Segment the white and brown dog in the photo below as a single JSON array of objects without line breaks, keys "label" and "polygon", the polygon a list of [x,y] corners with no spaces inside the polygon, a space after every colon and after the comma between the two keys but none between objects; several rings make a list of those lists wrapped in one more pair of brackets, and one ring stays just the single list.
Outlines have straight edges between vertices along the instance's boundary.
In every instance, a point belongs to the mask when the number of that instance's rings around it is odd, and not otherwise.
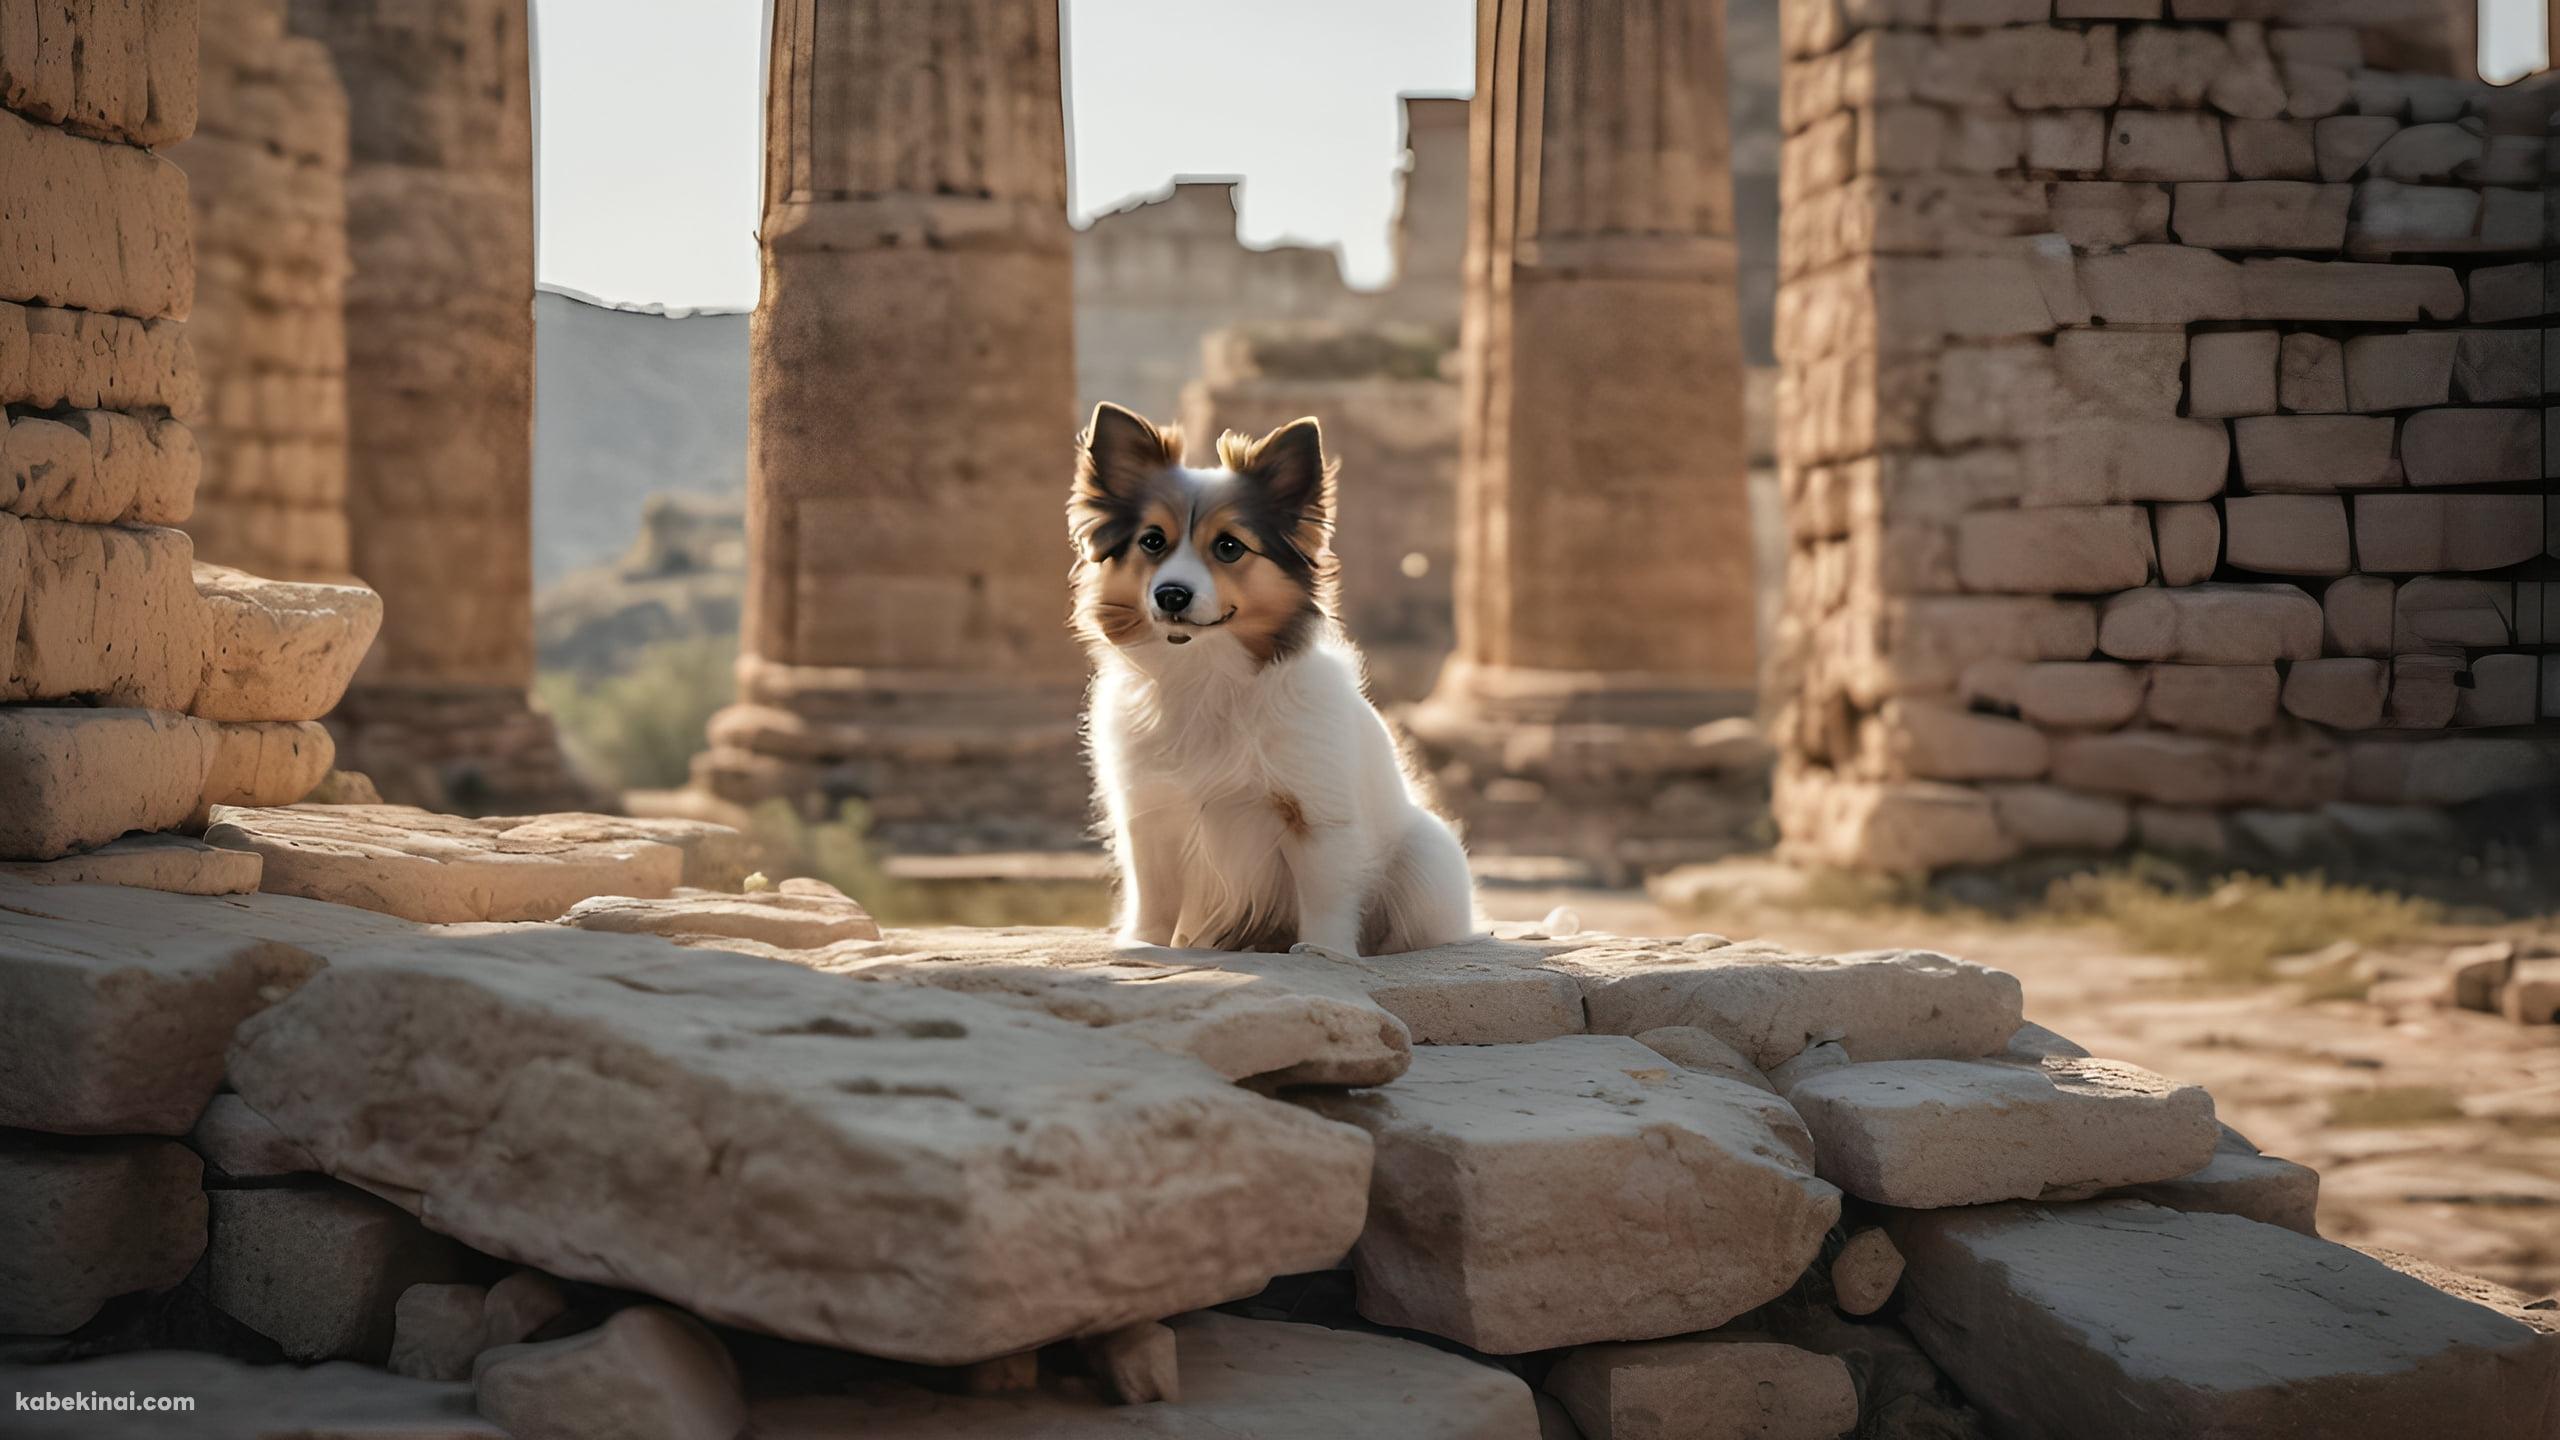
[{"label": "white and brown dog", "polygon": [[1298,949],[1344,957],[1405,952],[1460,940],[1476,927],[1465,852],[1449,826],[1425,806],[1385,723],[1365,698],[1361,657],[1332,618],[1334,476],[1315,419],[1301,419],[1256,441],[1230,431],[1218,442],[1218,469],[1186,469],[1180,433],[1105,403],[1086,429],[1067,514],[1077,553],[1075,623],[1098,664],[1087,729],[1122,884],[1122,939],[1132,943],[1240,950]]}]

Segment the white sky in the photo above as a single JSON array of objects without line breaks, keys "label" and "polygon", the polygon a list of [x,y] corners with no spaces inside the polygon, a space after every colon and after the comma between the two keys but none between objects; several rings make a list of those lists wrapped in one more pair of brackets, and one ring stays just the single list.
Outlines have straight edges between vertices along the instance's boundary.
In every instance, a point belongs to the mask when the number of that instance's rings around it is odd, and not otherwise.
[{"label": "white sky", "polygon": [[[1237,173],[1247,180],[1241,232],[1249,242],[1340,243],[1353,280],[1372,285],[1388,278],[1399,91],[1471,91],[1474,0],[1067,0],[1073,208],[1081,220],[1189,173]],[[540,50],[541,279],[617,301],[741,309],[754,302],[763,0],[535,0]],[[2482,0],[2482,72],[2500,80],[2543,65],[2542,0]]]}]

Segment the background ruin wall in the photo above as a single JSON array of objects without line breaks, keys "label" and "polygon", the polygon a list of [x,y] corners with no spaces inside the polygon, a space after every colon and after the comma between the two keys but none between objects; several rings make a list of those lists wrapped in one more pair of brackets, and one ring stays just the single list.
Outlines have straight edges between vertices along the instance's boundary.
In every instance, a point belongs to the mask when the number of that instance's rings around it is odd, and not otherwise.
[{"label": "background ruin wall", "polygon": [[[2560,522],[2550,477],[2559,458],[2544,156],[2548,96],[2376,65],[2424,63],[2433,4],[2282,5],[2148,0],[1784,1],[1780,457],[1791,543],[1778,666],[1776,817],[1792,853],[1823,863],[1911,871],[2053,849],[2265,850],[2304,859],[2454,805],[2560,778]],[[2285,20],[2315,11],[2365,20],[2364,30]]]}]

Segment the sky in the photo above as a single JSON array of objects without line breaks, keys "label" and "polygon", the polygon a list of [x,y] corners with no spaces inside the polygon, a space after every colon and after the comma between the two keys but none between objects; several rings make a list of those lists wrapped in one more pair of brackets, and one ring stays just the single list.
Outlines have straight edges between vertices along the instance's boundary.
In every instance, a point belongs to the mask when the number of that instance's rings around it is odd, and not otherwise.
[{"label": "sky", "polygon": [[[1379,285],[1390,277],[1389,231],[1398,158],[1398,92],[1465,94],[1473,88],[1473,0],[1067,0],[1071,202],[1078,223],[1166,187],[1177,174],[1236,174],[1247,180],[1240,230],[1246,242],[1340,245],[1353,283]],[[755,298],[764,0],[534,0],[539,48],[541,280],[615,301],[683,308],[748,308]],[[2482,73],[2508,79],[2543,66],[2542,0],[2482,0]]]}]

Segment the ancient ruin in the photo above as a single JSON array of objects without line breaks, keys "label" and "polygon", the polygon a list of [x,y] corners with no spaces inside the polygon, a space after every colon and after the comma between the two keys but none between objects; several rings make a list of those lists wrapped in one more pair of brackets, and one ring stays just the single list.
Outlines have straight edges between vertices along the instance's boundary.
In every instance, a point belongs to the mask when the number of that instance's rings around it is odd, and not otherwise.
[{"label": "ancient ruin", "polygon": [[[2295,861],[2442,832],[2443,807],[2560,781],[2554,466],[2546,434],[2546,99],[2440,75],[2367,67],[2385,22],[2433,24],[2441,7],[2374,5],[2375,34],[2315,23],[2013,24],[1976,33],[1850,20],[1837,6],[1789,3],[1781,450],[1791,533],[1776,816],[1790,849],[1817,863],[1918,871],[2047,850],[2245,851]],[[2119,18],[2104,5],[2060,9],[2075,21]]]},{"label": "ancient ruin", "polygon": [[292,0],[291,28],[326,45],[352,105],[346,208],[351,268],[344,299],[349,447],[347,502],[353,571],[387,598],[383,638],[335,719],[348,760],[395,799],[475,810],[573,803],[585,798],[561,755],[550,724],[527,700],[533,671],[530,560],[533,238],[530,22],[525,0],[475,0],[446,6],[347,5]]},{"label": "ancient ruin", "polygon": [[[857,797],[885,842],[903,848],[1073,846],[1086,829],[1089,796],[1076,745],[1082,666],[1064,627],[1059,472],[1035,458],[1059,453],[1074,398],[1072,303],[1056,11],[1008,0],[966,0],[910,25],[872,25],[859,5],[802,2],[776,10],[768,107],[762,291],[753,339],[749,495],[749,578],[738,703],[715,718],[696,779],[717,800],[741,806],[781,797],[822,815]],[[916,86],[926,110],[966,117],[962,130],[886,138],[903,114],[886,99]]]},{"label": "ancient ruin", "polygon": [[1750,820],[1732,804],[1726,777],[1757,769],[1757,745],[1711,723],[1748,714],[1756,676],[1743,414],[1720,6],[1679,0],[1657,5],[1481,7],[1465,350],[1465,446],[1460,473],[1455,655],[1410,725],[1475,843],[1500,848],[1530,836],[1617,869],[1720,852]]},{"label": "ancient ruin", "polygon": [[[0,1381],[14,1438],[1239,1437],[1261,1440],[2182,1440],[2560,1434],[2560,1302],[2327,1237],[2320,1175],[2248,1140],[2203,1085],[2105,1055],[2033,1021],[2054,992],[1935,950],[1586,932],[1571,910],[1405,956],[1126,947],[1098,931],[885,924],[854,896],[702,821],[379,804],[318,723],[404,632],[420,701],[523,694],[512,652],[404,557],[382,592],[194,562],[192,417],[244,454],[328,371],[243,271],[195,307],[197,259],[243,256],[225,213],[327,145],[273,150],[189,199],[200,26],[238,22],[205,51],[241,77],[317,81],[252,0],[0,4]],[[2548,764],[2544,683],[2528,705],[2502,656],[2546,663],[2541,249],[2516,93],[2366,66],[2425,53],[2432,0],[2377,0],[2358,34],[2060,1],[1955,14],[1790,0],[1782,421],[1796,599],[1785,613],[1784,819],[1799,850],[1905,868],[2123,835],[2442,816],[2437,805]],[[1460,659],[1417,718],[1475,811],[1633,864],[1721,831],[1676,818],[1756,746],[1717,0],[1486,0],[1463,409],[1436,348],[1387,330],[1251,331],[1221,339],[1192,403],[1223,413],[1306,398],[1381,477],[1357,524],[1421,560],[1411,592],[1351,587],[1355,623],[1456,629]],[[923,845],[1000,812],[1030,841],[1072,828],[1084,786],[1057,610],[1057,486],[1043,454],[1072,393],[1056,10],[1039,0],[775,10],[765,306],[759,318],[745,694],[703,778],[730,799],[864,796],[887,834]],[[309,1],[358,118],[350,515],[361,574],[369,544],[489,543],[492,591],[524,539],[510,479],[439,430],[366,479],[407,423],[473,428],[483,450],[521,420],[520,349],[501,320],[531,300],[483,161],[520,140],[524,10]],[[2560,1017],[2560,953],[2546,938],[2458,950],[2443,1008]],[[1454,492],[1394,452],[1455,431]],[[2547,1121],[2548,1085],[2519,1067],[2510,1139]]]}]

